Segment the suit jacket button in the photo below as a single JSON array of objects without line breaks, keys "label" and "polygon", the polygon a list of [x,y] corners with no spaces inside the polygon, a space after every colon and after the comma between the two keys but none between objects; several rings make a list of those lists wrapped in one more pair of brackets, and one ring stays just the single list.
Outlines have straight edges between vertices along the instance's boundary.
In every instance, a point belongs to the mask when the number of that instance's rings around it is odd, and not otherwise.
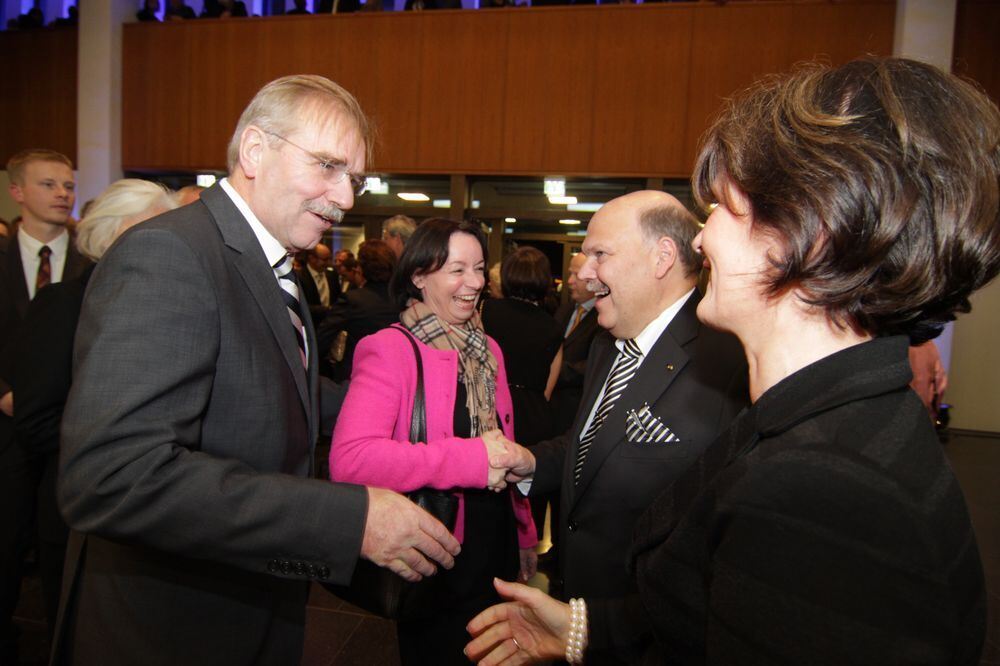
[{"label": "suit jacket button", "polygon": [[326,566],[322,566],[318,571],[318,578],[322,580],[326,580],[330,574],[330,569]]},{"label": "suit jacket button", "polygon": [[571,520],[568,524],[568,530],[572,532],[576,530],[578,526],[576,522]]},{"label": "suit jacket button", "polygon": [[282,573],[287,575],[291,573],[292,568],[290,562],[286,560],[280,562],[280,569]]},{"label": "suit jacket button", "polygon": [[509,424],[511,419],[511,415],[509,413],[505,415],[505,423],[508,424]]},{"label": "suit jacket button", "polygon": [[296,575],[303,576],[305,575],[305,567],[304,563],[300,561],[296,561],[294,564],[294,571]]},{"label": "suit jacket button", "polygon": [[316,575],[316,566],[311,563],[307,565],[306,570],[309,577],[315,577]]},{"label": "suit jacket button", "polygon": [[277,572],[278,568],[278,562],[272,559],[267,562],[267,568],[268,572],[273,573]]}]

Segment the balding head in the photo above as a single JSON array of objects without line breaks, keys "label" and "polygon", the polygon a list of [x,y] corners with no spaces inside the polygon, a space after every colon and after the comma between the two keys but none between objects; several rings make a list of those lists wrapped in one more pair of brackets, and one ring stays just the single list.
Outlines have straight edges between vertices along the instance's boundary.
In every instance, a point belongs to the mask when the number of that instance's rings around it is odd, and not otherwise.
[{"label": "balding head", "polygon": [[698,269],[697,257],[691,247],[691,241],[698,232],[697,221],[674,196],[658,191],[640,191],[614,199],[601,208],[591,220],[583,247],[587,258],[577,277],[588,282],[588,287],[597,297],[598,322],[619,338],[634,338],[654,319],[695,285]]},{"label": "balding head", "polygon": [[307,263],[314,271],[319,272],[324,270],[331,265],[332,254],[330,248],[320,242],[313,249],[309,251],[307,258]]}]

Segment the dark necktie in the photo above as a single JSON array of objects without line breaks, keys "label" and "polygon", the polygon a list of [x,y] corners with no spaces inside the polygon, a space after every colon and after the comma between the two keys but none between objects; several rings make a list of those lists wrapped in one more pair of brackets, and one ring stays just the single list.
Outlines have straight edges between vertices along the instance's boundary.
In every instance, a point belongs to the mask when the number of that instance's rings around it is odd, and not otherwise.
[{"label": "dark necktie", "polygon": [[306,351],[304,326],[300,316],[299,291],[294,275],[292,258],[286,255],[283,259],[276,262],[273,266],[292,325],[296,338],[302,362],[304,368],[308,367]]},{"label": "dark necktie", "polygon": [[606,381],[603,395],[589,426],[580,441],[574,471],[574,484],[578,484],[587,454],[606,418],[636,372],[642,353],[636,342],[632,339],[626,339],[622,350],[618,355]]},{"label": "dark necktie", "polygon": [[38,252],[39,260],[39,267],[36,275],[35,294],[40,290],[51,282],[51,268],[50,257],[53,251],[47,246],[42,246]]}]

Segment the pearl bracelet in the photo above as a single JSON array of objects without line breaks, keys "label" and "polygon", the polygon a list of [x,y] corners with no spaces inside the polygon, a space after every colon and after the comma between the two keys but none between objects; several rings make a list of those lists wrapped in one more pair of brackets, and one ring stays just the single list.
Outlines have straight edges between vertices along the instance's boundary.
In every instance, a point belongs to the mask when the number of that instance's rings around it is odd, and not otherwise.
[{"label": "pearl bracelet", "polygon": [[584,652],[588,643],[588,630],[586,605],[584,599],[580,598],[570,599],[570,625],[565,652],[565,661],[570,664],[582,664]]}]

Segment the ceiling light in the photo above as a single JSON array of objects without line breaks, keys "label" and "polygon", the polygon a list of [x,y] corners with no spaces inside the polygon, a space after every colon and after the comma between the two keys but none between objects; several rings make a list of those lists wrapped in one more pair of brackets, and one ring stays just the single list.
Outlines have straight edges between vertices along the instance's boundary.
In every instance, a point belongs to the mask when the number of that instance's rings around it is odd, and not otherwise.
[{"label": "ceiling light", "polygon": [[381,177],[371,176],[366,178],[366,192],[368,193],[380,195],[385,195],[389,193],[389,186],[388,181],[382,181]]},{"label": "ceiling light", "polygon": [[604,205],[601,203],[578,203],[576,204],[570,204],[566,207],[568,211],[577,212],[596,212]]},{"label": "ceiling light", "polygon": [[473,200],[471,203],[471,208],[476,209],[480,208],[481,202],[478,200]]},{"label": "ceiling light", "polygon": [[425,202],[430,200],[426,194],[417,192],[401,192],[396,195],[400,198],[406,201],[415,202]]},{"label": "ceiling light", "polygon": [[435,199],[432,203],[433,207],[438,208],[451,208],[451,199]]},{"label": "ceiling light", "polygon": [[581,224],[581,221],[577,219],[560,219],[558,224],[567,225],[577,225]]},{"label": "ceiling light", "polygon": [[196,184],[201,187],[211,187],[215,183],[217,179],[214,174],[198,174],[196,177]]},{"label": "ceiling light", "polygon": [[512,224],[517,222],[517,219],[513,217],[508,217],[503,220],[507,223]]},{"label": "ceiling light", "polygon": [[577,203],[577,197],[573,196],[564,196],[551,195],[547,198],[551,204],[560,205],[568,205]]},{"label": "ceiling light", "polygon": [[565,178],[562,177],[544,178],[544,191],[545,195],[550,197],[555,196],[565,196]]}]

